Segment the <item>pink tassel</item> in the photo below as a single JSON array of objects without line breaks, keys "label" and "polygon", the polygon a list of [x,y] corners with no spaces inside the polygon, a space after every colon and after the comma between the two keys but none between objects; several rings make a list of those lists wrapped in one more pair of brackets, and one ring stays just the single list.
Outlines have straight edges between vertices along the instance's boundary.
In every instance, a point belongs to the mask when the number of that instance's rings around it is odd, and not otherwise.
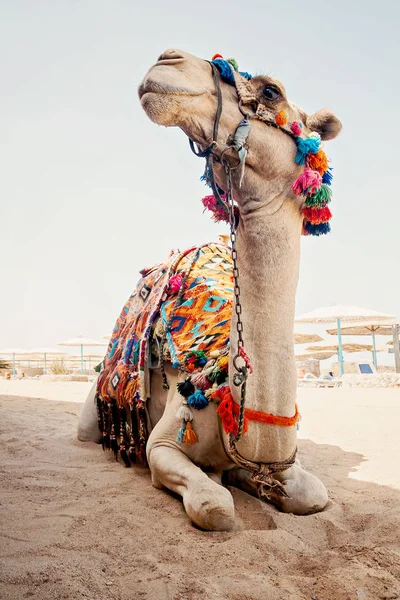
[{"label": "pink tassel", "polygon": [[295,136],[300,136],[302,132],[302,124],[296,121],[293,121],[291,125],[291,130]]},{"label": "pink tassel", "polygon": [[318,172],[313,170],[307,166],[304,171],[297,179],[292,185],[292,189],[295,195],[300,195],[304,194],[307,195],[312,195],[321,187],[322,183],[322,177]]},{"label": "pink tassel", "polygon": [[179,292],[180,289],[182,284],[183,278],[183,274],[181,273],[177,273],[179,274],[174,274],[169,280],[169,292],[174,294]]},{"label": "pink tassel", "polygon": [[191,377],[191,381],[194,386],[199,389],[204,391],[205,390],[209,389],[212,385],[203,371]]},{"label": "pink tassel", "polygon": [[203,196],[202,202],[204,207],[207,209],[212,211],[215,210],[215,209],[217,205],[217,201],[214,195],[209,195],[204,197]]}]

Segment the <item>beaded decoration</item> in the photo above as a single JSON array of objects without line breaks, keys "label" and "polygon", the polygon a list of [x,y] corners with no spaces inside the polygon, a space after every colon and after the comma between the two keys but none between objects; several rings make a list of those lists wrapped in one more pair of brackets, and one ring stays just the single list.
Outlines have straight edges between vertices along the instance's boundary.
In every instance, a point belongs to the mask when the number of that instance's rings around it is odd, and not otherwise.
[{"label": "beaded decoration", "polygon": [[[332,171],[327,157],[322,147],[320,134],[314,132],[310,133],[306,138],[302,138],[303,124],[297,120],[290,123],[286,110],[281,110],[275,117],[275,122],[278,127],[283,127],[287,125],[294,136],[297,149],[295,160],[296,164],[304,166],[304,170],[292,185],[292,190],[295,195],[305,198],[302,210],[303,220],[303,227],[302,234],[318,236],[330,232],[330,222],[332,214],[328,206],[332,197],[331,183],[333,178]],[[212,213],[212,217],[215,222],[229,222],[229,216],[225,193],[220,190],[222,202],[213,195],[207,195],[202,200],[204,208]],[[222,81],[235,86],[234,71],[238,72],[247,79],[252,79],[251,75],[246,72],[239,72],[237,62],[233,59],[224,60],[221,55],[217,54],[212,57],[212,63],[219,69]],[[209,185],[209,178],[206,172],[201,178]],[[245,155],[242,161],[242,168],[244,168]],[[238,208],[235,207],[237,219],[238,217]]]}]

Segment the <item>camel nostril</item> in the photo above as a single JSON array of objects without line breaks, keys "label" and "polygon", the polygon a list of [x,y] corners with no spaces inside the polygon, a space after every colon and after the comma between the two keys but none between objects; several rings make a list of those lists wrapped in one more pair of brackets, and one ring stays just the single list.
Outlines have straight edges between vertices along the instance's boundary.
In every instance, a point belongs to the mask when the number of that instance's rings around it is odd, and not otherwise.
[{"label": "camel nostril", "polygon": [[158,58],[158,62],[172,60],[181,60],[184,58],[177,50],[170,48],[163,52]]}]

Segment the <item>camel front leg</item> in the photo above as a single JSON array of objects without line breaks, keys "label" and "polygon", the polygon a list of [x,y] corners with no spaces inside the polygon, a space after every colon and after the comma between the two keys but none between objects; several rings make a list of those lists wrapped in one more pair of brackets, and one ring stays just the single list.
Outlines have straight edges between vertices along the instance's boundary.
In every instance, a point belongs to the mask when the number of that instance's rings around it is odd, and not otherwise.
[{"label": "camel front leg", "polygon": [[95,402],[96,390],[96,383],[94,383],[87,397],[82,409],[79,417],[77,437],[80,441],[87,442],[92,442],[99,443],[101,440],[101,433],[98,427],[97,412],[97,407]]},{"label": "camel front leg", "polygon": [[151,472],[153,485],[159,488],[165,487],[173,491],[181,496],[187,515],[200,528],[211,531],[222,531],[231,530],[234,526],[235,520],[233,499],[229,491],[195,465],[180,449],[167,442],[152,441],[150,436],[148,445],[147,456]]},{"label": "camel front leg", "polygon": [[[271,491],[269,501],[285,513],[292,513],[296,515],[307,515],[322,511],[326,506],[328,502],[328,495],[324,484],[315,476],[302,469],[299,463],[286,470],[276,474],[276,477],[284,486],[289,498],[283,496],[275,491]],[[252,481],[250,472],[240,468],[230,470],[224,474],[224,483],[235,486],[252,495],[258,497],[257,485]]]}]

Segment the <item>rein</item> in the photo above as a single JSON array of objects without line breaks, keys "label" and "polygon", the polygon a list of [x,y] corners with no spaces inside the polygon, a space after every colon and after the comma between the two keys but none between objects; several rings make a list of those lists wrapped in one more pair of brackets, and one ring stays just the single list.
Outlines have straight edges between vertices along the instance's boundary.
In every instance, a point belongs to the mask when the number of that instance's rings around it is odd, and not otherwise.
[{"label": "rein", "polygon": [[[255,118],[261,120],[268,125],[280,129],[295,140],[296,136],[292,132],[277,124],[275,120],[269,117],[267,108],[259,103],[246,79],[238,73],[234,72],[234,82],[239,100],[239,109],[245,118],[239,124],[235,133],[228,137],[226,148],[222,151],[221,158],[216,157],[215,151],[218,146],[218,129],[223,107],[220,71],[211,61],[210,64],[217,95],[217,107],[213,129],[213,139],[204,151],[191,139],[189,139],[190,148],[196,156],[206,160],[206,178],[216,198],[227,208],[229,219],[231,247],[233,266],[234,289],[237,336],[237,351],[233,359],[234,370],[233,383],[236,387],[240,387],[240,399],[237,435],[229,434],[228,447],[229,458],[240,467],[252,472],[252,479],[257,485],[257,489],[260,499],[267,498],[274,489],[284,497],[289,497],[282,483],[274,478],[274,474],[287,469],[293,465],[296,459],[297,447],[288,459],[272,463],[257,463],[249,460],[240,455],[236,445],[243,433],[245,419],[250,413],[255,416],[256,412],[245,409],[247,377],[252,371],[250,360],[244,349],[242,313],[242,308],[240,296],[239,273],[237,262],[236,237],[236,230],[237,226],[234,201],[232,191],[232,181],[231,172],[242,163],[242,172],[239,187],[242,181],[247,153],[247,139],[250,128],[249,119]],[[292,426],[296,423],[298,414],[297,407],[295,417],[281,417],[257,412],[257,418],[251,419],[261,422],[286,426]],[[222,197],[220,189],[216,183],[214,173],[214,162],[221,162],[225,171],[227,191],[226,200]],[[225,157],[225,152],[231,148],[238,152],[239,163],[232,168]],[[256,112],[249,113],[243,108],[247,105],[257,105]],[[240,366],[238,362],[240,357],[244,363]],[[272,421],[266,418],[271,417]]]}]

